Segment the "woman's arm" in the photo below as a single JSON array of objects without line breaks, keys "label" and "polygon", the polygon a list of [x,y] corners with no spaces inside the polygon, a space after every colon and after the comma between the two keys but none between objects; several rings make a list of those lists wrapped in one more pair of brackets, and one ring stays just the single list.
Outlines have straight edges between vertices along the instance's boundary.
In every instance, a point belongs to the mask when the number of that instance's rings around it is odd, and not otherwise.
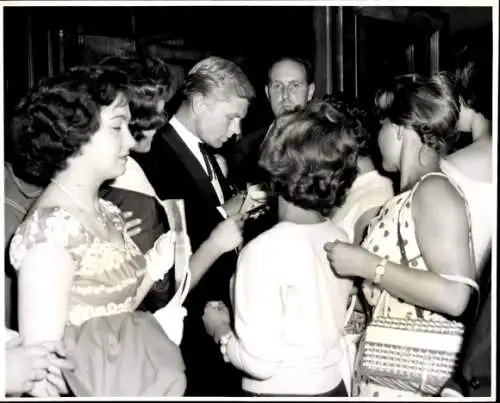
[{"label": "woman's arm", "polygon": [[449,181],[441,177],[430,177],[423,182],[415,192],[412,203],[412,212],[415,225],[416,239],[429,272],[411,269],[406,266],[389,263],[380,285],[394,296],[415,305],[456,317],[462,314],[468,303],[471,291],[470,287],[464,284],[450,281],[440,276],[440,274],[456,275],[472,279],[476,279],[472,253],[469,246],[469,231],[466,208],[463,200]]},{"label": "woman's arm", "polygon": [[24,339],[25,345],[35,345],[42,342],[51,341],[60,341],[63,337],[65,326],[68,321],[69,313],[70,291],[74,274],[74,264],[68,251],[62,247],[46,243],[39,243],[29,250],[23,260],[18,273],[19,279],[19,330]]},{"label": "woman's arm", "polygon": [[205,240],[191,257],[190,262],[191,279],[190,286],[190,291],[194,288],[205,274],[220,256],[240,246],[243,241],[242,229],[244,222],[244,216],[240,214],[236,214],[219,223],[217,227],[212,232],[209,237]]},{"label": "woman's arm", "polygon": [[[453,275],[475,280],[477,276],[474,268],[472,253],[469,249],[468,227],[465,204],[453,186],[443,177],[430,177],[422,183],[415,193],[412,206],[417,242],[429,271],[417,270],[401,264],[389,262],[380,283],[381,287],[386,290],[394,297],[402,299],[406,302],[433,311],[448,314],[456,317],[462,314],[468,303],[471,291],[468,285],[446,279],[440,275]],[[335,270],[342,275],[362,277],[373,281],[376,265],[382,261],[380,257],[361,248],[340,243],[326,246],[330,261]]]}]

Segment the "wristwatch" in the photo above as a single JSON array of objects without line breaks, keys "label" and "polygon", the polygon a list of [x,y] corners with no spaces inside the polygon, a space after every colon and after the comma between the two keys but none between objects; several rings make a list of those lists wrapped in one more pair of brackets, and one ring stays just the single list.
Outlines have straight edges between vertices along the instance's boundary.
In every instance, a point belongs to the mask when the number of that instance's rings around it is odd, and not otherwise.
[{"label": "wristwatch", "polygon": [[386,267],[388,262],[388,258],[386,257],[385,256],[375,268],[375,275],[372,282],[374,284],[379,284],[382,278],[385,273]]}]

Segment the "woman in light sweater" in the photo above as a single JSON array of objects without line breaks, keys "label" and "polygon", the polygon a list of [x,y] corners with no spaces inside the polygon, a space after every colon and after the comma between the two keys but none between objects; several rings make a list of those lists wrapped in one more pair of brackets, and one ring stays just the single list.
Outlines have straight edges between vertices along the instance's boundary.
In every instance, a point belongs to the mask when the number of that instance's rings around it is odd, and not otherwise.
[{"label": "woman in light sweater", "polygon": [[344,320],[346,303],[353,282],[334,275],[322,250],[325,240],[348,240],[345,232],[328,219],[331,210],[341,204],[356,175],[357,145],[352,136],[352,122],[339,118],[327,103],[298,113],[276,129],[263,145],[260,164],[270,174],[271,188],[278,198],[278,224],[251,241],[241,252],[234,280],[234,332],[230,326],[230,314],[220,302],[207,303],[203,320],[207,330],[220,345],[225,359],[244,372],[242,385],[245,395],[254,396],[347,396],[341,369],[343,354],[341,343],[341,330]]}]

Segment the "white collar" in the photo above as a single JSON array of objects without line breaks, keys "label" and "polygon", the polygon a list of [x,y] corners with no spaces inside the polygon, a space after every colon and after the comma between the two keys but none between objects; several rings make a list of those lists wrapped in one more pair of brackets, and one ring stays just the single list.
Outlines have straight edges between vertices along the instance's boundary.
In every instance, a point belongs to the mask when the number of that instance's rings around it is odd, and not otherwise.
[{"label": "white collar", "polygon": [[176,131],[181,138],[186,144],[190,150],[194,150],[199,148],[199,144],[203,142],[194,134],[190,131],[177,119],[175,115],[168,121]]},{"label": "white collar", "polygon": [[127,159],[126,168],[124,174],[114,180],[111,184],[112,187],[124,189],[133,191],[151,196],[156,197],[154,189],[147,178],[143,170],[135,160],[129,156]]}]

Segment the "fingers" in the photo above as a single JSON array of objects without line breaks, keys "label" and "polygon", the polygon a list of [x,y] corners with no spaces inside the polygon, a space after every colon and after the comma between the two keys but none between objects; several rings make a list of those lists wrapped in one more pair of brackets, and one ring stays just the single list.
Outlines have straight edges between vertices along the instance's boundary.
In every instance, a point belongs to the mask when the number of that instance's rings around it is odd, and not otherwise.
[{"label": "fingers", "polygon": [[51,363],[48,368],[49,372],[56,374],[59,374],[61,369],[67,369],[71,370],[74,369],[74,365],[70,360],[61,358],[51,358]]},{"label": "fingers", "polygon": [[129,220],[125,222],[125,229],[129,237],[133,237],[136,236],[142,232],[142,228],[139,226],[142,224],[142,220],[140,218],[136,218],[136,219]]},{"label": "fingers", "polygon": [[330,252],[333,251],[334,248],[336,244],[337,244],[341,241],[335,240],[334,241],[325,243],[323,248],[326,252]]},{"label": "fingers", "polygon": [[126,220],[133,216],[133,212],[131,211],[124,211],[126,212],[122,212],[122,217]]},{"label": "fingers", "polygon": [[31,370],[30,375],[30,380],[33,381],[40,381],[46,378],[48,373],[46,369],[42,368],[35,368]]},{"label": "fingers", "polygon": [[49,381],[52,386],[54,386],[58,395],[62,394],[66,394],[68,393],[68,389],[66,385],[66,383],[62,375],[58,375],[51,373],[50,372],[47,376],[47,380]]},{"label": "fingers", "polygon": [[55,343],[54,347],[53,345],[53,350],[57,355],[61,357],[65,357],[66,356],[66,352],[65,350],[62,342],[57,342],[59,343]]},{"label": "fingers", "polygon": [[128,230],[135,227],[140,225],[142,222],[143,221],[139,218],[134,218],[136,219],[129,220],[125,222],[125,228]]},{"label": "fingers", "polygon": [[32,357],[38,357],[39,361],[43,360],[47,362],[46,366],[47,364],[48,366],[48,357],[51,352],[52,349],[48,347],[44,344],[41,344],[37,345],[27,346],[25,347],[27,354],[28,354]]},{"label": "fingers", "polygon": [[205,310],[212,309],[218,310],[219,311],[227,309],[227,308],[223,301],[210,301],[206,303]]},{"label": "fingers", "polygon": [[223,305],[222,301],[210,301],[206,303],[205,309],[210,308],[218,308],[222,303]]},{"label": "fingers", "polygon": [[53,397],[59,397],[60,394],[58,389],[56,386],[49,382],[45,382],[45,388],[46,396]]}]

